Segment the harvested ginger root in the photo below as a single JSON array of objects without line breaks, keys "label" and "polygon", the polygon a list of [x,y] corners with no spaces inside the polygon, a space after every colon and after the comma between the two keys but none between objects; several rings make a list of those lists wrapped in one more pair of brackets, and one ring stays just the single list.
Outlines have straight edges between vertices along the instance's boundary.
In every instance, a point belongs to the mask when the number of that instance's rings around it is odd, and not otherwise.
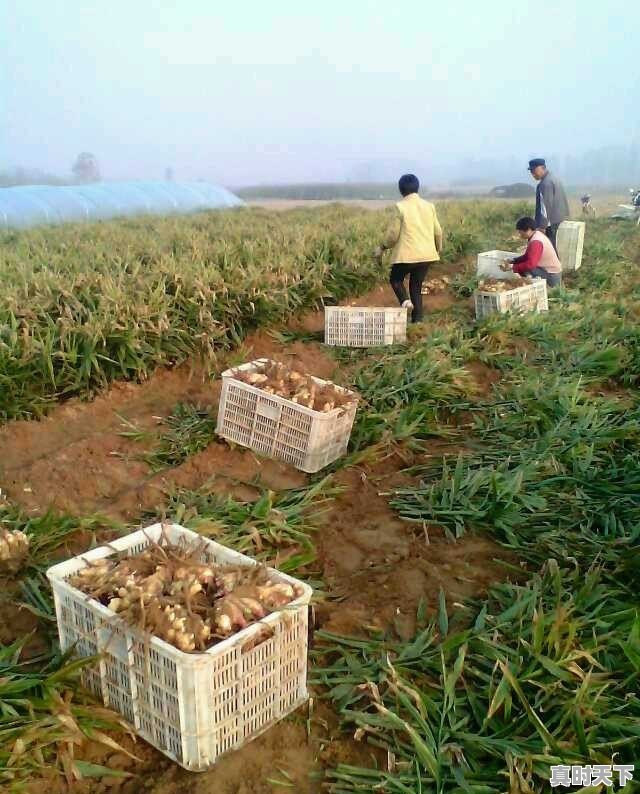
[{"label": "harvested ginger root", "polygon": [[130,625],[159,638],[185,652],[200,652],[292,602],[302,594],[302,589],[286,583],[272,581],[266,568],[259,566],[243,567],[218,565],[202,561],[206,554],[205,544],[170,543],[163,535],[159,543],[153,543],[141,552],[130,557],[114,556],[90,563],[69,579],[69,584],[98,600]]},{"label": "harvested ginger root", "polygon": [[508,279],[501,279],[489,278],[479,282],[478,289],[482,292],[500,292],[512,290],[524,286],[529,286],[533,283],[533,279],[526,277],[516,276]]},{"label": "harvested ginger root", "polygon": [[23,532],[16,530],[0,529],[0,571],[7,573],[16,573],[22,568],[28,556],[29,550],[29,539]]},{"label": "harvested ginger root", "polygon": [[336,408],[342,407],[354,401],[354,396],[339,389],[334,384],[327,382],[322,385],[310,376],[291,369],[282,363],[270,361],[252,371],[235,370],[234,375],[235,379],[247,384],[261,389],[266,393],[289,399],[293,402],[320,412],[328,413]]},{"label": "harvested ginger root", "polygon": [[446,290],[450,283],[450,279],[446,276],[439,277],[441,278],[434,277],[423,282],[422,289],[422,294],[426,295],[433,294]]}]

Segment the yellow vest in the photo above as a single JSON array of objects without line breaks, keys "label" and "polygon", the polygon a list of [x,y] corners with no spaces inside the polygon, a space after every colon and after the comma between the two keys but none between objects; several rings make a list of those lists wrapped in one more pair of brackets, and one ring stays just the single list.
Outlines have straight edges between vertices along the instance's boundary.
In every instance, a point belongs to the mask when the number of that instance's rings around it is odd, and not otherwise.
[{"label": "yellow vest", "polygon": [[420,198],[418,194],[414,193],[407,196],[396,204],[400,217],[400,227],[397,239],[393,244],[392,256],[391,260],[392,264],[401,263],[431,262],[440,260],[439,251],[442,245],[442,230],[439,223],[434,205]]}]

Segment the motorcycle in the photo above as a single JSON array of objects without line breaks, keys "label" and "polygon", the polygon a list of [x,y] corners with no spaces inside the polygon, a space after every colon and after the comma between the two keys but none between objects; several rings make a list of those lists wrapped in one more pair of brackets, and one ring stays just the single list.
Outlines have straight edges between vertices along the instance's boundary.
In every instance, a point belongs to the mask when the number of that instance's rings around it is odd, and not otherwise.
[{"label": "motorcycle", "polygon": [[611,216],[615,219],[634,220],[639,227],[640,225],[640,190],[635,188],[629,189],[630,199],[631,204],[624,204],[618,205],[619,211]]}]

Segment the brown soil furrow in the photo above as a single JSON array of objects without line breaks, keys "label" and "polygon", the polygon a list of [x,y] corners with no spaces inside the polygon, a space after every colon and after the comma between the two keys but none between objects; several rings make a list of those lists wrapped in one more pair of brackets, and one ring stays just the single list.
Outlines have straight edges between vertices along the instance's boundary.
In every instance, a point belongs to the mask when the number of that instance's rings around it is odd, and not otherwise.
[{"label": "brown soil furrow", "polygon": [[145,383],[118,383],[91,401],[71,400],[54,408],[48,416],[39,421],[22,420],[8,423],[0,429],[0,447],[2,454],[0,473],[17,470],[78,441],[110,430],[119,431],[124,429],[121,417],[135,423],[148,420],[155,415],[166,415],[180,399],[212,402],[212,384],[206,381],[202,370],[192,370],[185,365],[177,368],[159,370]]},{"label": "brown soil furrow", "polygon": [[273,460],[259,458],[250,451],[238,448],[231,448],[223,442],[213,442],[204,450],[192,456],[179,466],[152,473],[115,493],[111,498],[95,502],[94,509],[121,520],[130,521],[147,512],[160,510],[168,494],[179,488],[192,489],[206,488],[207,492],[228,494],[242,500],[251,501],[259,495],[259,488],[265,488],[277,491],[303,487],[307,481],[307,476],[291,467]]},{"label": "brown soil furrow", "polygon": [[[320,621],[324,629],[340,634],[361,634],[369,625],[378,629],[393,627],[401,636],[411,637],[415,629],[415,615],[420,602],[424,601],[428,611],[436,610],[440,589],[446,591],[449,604],[482,594],[491,583],[506,578],[500,560],[513,561],[513,557],[488,538],[469,535],[452,542],[438,527],[431,527],[426,534],[421,526],[404,521],[390,508],[387,497],[380,494],[376,482],[376,466],[371,470],[366,466],[362,469],[347,469],[337,475],[336,482],[347,489],[335,499],[330,513],[326,515],[317,537],[324,578],[330,597],[339,599],[339,603],[328,602],[319,609]],[[388,460],[388,481],[392,479],[394,463],[403,467],[404,463]],[[408,487],[405,474],[401,480],[396,480],[395,487]]]}]

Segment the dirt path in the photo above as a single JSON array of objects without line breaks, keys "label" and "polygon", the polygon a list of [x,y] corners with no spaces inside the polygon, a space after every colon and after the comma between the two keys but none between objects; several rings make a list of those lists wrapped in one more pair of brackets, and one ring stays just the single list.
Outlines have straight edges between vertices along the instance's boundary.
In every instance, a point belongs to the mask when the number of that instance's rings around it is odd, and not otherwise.
[{"label": "dirt path", "polygon": [[[180,401],[210,406],[215,415],[220,388],[214,374],[186,366],[160,371],[143,384],[117,384],[92,402],[71,401],[58,407],[41,422],[12,422],[0,429],[0,485],[10,499],[36,513],[52,508],[80,515],[100,511],[133,524],[144,511],[162,507],[172,487],[207,488],[246,500],[256,498],[260,484],[277,491],[304,485],[308,477],[294,469],[216,441],[175,468],[153,474],[138,457],[145,446],[121,435],[126,422],[152,432]],[[444,588],[451,602],[482,593],[491,582],[504,576],[495,560],[502,554],[488,539],[467,536],[454,543],[436,529],[427,535],[397,518],[380,492],[406,483],[407,459],[393,456],[339,472],[336,483],[345,486],[317,530],[318,557],[330,599],[316,610],[319,624],[336,633],[360,632],[368,623],[394,627],[402,637],[412,634],[416,609],[421,600],[434,609],[440,588]],[[132,749],[142,760],[133,764],[124,756],[89,747],[85,758],[136,773],[134,780],[111,778],[83,782],[74,787],[76,794],[111,792],[165,794],[271,794],[275,790],[269,780],[290,778],[296,794],[312,794],[319,790],[313,772],[335,760],[367,764],[371,749],[340,736],[334,715],[319,706],[283,721],[247,747],[222,760],[212,771],[194,776],[183,771],[140,741]],[[297,368],[341,382],[336,362],[318,343],[280,344],[269,333],[258,332],[244,342],[247,358],[266,356],[291,361]],[[381,286],[356,301],[361,305],[396,305],[390,288]],[[482,393],[489,390],[497,374],[480,364],[469,367]],[[290,325],[314,333],[323,329],[322,312],[314,312]],[[444,309],[458,303],[450,293],[426,297],[426,311]],[[6,623],[0,623],[0,640],[11,641],[12,631]],[[49,794],[56,794],[56,786],[51,782]],[[434,455],[442,454],[434,442]]]},{"label": "dirt path", "polygon": [[[179,401],[209,407],[215,416],[220,392],[219,372],[208,372],[200,366],[184,366],[160,370],[144,383],[116,383],[106,392],[89,403],[75,399],[60,405],[41,421],[13,421],[0,428],[0,487],[9,499],[33,512],[43,512],[50,508],[79,515],[98,512],[127,521],[134,521],[145,511],[157,509],[173,487],[197,488],[207,484],[214,490],[224,490],[243,498],[250,497],[257,484],[276,490],[302,486],[307,479],[299,472],[278,462],[257,459],[249,450],[231,450],[223,442],[216,442],[178,467],[155,473],[139,457],[153,442],[153,432]],[[269,357],[290,362],[298,369],[311,372],[320,377],[341,380],[336,361],[317,343],[280,344],[267,332],[259,331],[246,339],[243,345],[247,358]],[[395,305],[395,299],[389,287],[378,287],[357,301],[362,305]],[[323,327],[323,312],[311,312],[290,325],[311,332],[320,332]],[[152,434],[146,445],[121,435],[132,426]],[[434,307],[441,308],[444,296],[427,297]]]}]

